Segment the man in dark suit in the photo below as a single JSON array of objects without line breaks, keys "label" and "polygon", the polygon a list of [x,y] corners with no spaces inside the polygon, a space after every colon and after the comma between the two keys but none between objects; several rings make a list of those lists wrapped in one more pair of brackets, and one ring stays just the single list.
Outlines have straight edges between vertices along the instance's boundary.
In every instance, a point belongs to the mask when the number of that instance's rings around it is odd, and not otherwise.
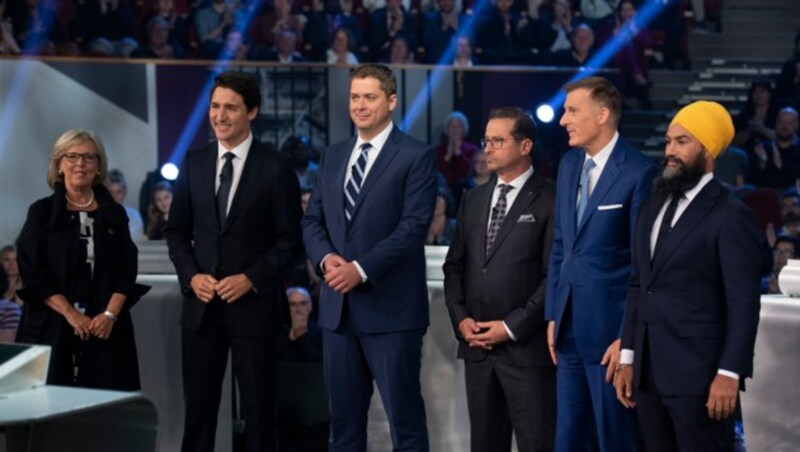
[{"label": "man in dark suit", "polygon": [[599,77],[589,77],[564,86],[567,92],[561,124],[569,132],[569,145],[577,148],[566,153],[561,161],[558,172],[553,244],[547,282],[545,317],[548,321],[548,341],[553,361],[557,364],[557,404],[556,451],[594,450],[592,442],[595,436],[602,452],[636,451],[635,418],[617,403],[614,388],[610,383],[619,358],[619,341],[631,264],[631,235],[640,206],[649,194],[656,168],[650,159],[628,145],[619,136],[617,128],[621,112],[620,92],[607,80]]},{"label": "man in dark suit", "polygon": [[401,132],[392,124],[391,114],[397,104],[396,80],[390,68],[382,65],[366,64],[356,68],[350,75],[350,115],[358,132],[357,136],[327,148],[323,153],[317,182],[303,220],[304,240],[308,256],[325,279],[320,296],[319,324],[323,329],[323,362],[331,409],[330,451],[366,451],[367,414],[375,380],[385,407],[395,450],[425,451],[429,449],[424,406],[420,385],[421,345],[429,320],[424,243],[434,209],[437,191],[435,155],[427,145]]},{"label": "man in dark suit", "polygon": [[229,349],[232,353],[233,372],[239,386],[246,425],[246,451],[275,451],[275,334],[280,330],[278,307],[286,303],[280,275],[300,247],[300,189],[289,159],[255,140],[250,132],[250,123],[257,115],[261,102],[260,88],[253,75],[231,71],[218,75],[211,93],[209,119],[218,141],[188,153],[183,163],[177,183],[166,231],[170,256],[175,266],[184,299],[182,313],[182,358],[186,415],[182,451],[213,451],[222,383]]},{"label": "man in dark suit", "polygon": [[520,451],[553,451],[555,435],[555,369],[548,354],[544,316],[544,296],[550,247],[552,243],[552,222],[555,194],[554,185],[535,172],[531,164],[531,153],[534,149],[536,127],[531,116],[518,108],[506,107],[493,110],[490,114],[483,142],[489,168],[497,173],[497,180],[466,192],[458,214],[456,231],[444,265],[446,302],[459,344],[457,357],[464,359],[468,406],[470,418],[472,452],[511,451],[512,429]]},{"label": "man in dark suit", "polygon": [[654,196],[642,208],[635,232],[634,259],[623,337],[621,363],[615,381],[618,399],[627,407],[637,407],[643,437],[648,451],[731,451],[734,444],[734,421],[732,416],[745,378],[752,376],[754,349],[760,310],[760,233],[754,213],[713,176],[714,160],[730,143],[734,134],[732,120],[725,108],[714,102],[698,101],[680,110],[667,130],[664,169],[656,181]]}]

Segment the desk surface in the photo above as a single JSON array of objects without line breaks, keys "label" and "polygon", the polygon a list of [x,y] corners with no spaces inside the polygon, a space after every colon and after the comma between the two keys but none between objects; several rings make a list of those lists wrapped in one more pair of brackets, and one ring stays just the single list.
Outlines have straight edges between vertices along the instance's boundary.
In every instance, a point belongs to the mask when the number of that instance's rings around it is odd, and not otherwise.
[{"label": "desk surface", "polygon": [[0,395],[0,425],[6,425],[44,420],[70,413],[76,413],[129,401],[144,400],[143,396],[139,393],[99,390],[94,390],[56,386],[42,386],[37,388]]}]

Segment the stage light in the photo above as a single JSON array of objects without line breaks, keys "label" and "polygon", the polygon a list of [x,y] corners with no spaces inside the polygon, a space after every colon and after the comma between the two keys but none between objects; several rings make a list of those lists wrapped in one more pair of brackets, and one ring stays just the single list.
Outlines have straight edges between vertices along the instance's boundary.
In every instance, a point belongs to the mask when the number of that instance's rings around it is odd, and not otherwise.
[{"label": "stage light", "polygon": [[179,172],[179,168],[175,164],[171,163],[165,163],[161,168],[160,172],[163,177],[168,180],[173,181],[178,177]]},{"label": "stage light", "polygon": [[550,105],[546,104],[541,104],[536,110],[536,115],[537,119],[543,123],[550,123],[554,118],[555,114],[554,110]]}]

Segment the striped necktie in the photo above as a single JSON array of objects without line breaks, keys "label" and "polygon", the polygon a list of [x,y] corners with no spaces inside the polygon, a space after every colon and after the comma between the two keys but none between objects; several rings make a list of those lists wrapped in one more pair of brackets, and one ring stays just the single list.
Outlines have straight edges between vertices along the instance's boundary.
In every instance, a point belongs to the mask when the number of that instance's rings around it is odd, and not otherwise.
[{"label": "striped necktie", "polygon": [[373,146],[369,143],[362,143],[359,157],[355,163],[351,168],[351,174],[345,189],[345,214],[348,222],[350,221],[354,212],[356,203],[364,180],[368,156],[368,152]]}]

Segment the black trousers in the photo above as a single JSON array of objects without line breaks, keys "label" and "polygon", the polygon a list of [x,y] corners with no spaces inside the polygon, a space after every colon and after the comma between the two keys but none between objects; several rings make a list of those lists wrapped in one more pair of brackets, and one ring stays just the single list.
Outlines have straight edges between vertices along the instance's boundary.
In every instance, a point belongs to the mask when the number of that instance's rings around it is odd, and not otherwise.
[{"label": "black trousers", "polygon": [[276,450],[276,356],[274,335],[243,337],[238,335],[227,314],[227,305],[215,298],[206,309],[200,328],[196,332],[184,329],[182,333],[182,361],[185,407],[185,419],[182,448],[182,452],[213,452],[222,387],[227,364],[228,351],[231,351],[233,370],[241,395],[242,410],[246,426],[245,447],[246,452],[271,452]]},{"label": "black trousers", "polygon": [[556,372],[554,367],[513,367],[494,355],[489,355],[484,361],[465,361],[465,373],[468,408],[471,428],[471,452],[510,452],[513,431],[519,452],[553,451],[555,440],[556,398]]},{"label": "black trousers", "polygon": [[734,416],[718,421],[709,418],[706,404],[708,396],[667,396],[660,393],[655,381],[646,338],[642,366],[641,388],[636,392],[637,410],[642,434],[647,452],[729,452],[733,450],[734,440]]}]

